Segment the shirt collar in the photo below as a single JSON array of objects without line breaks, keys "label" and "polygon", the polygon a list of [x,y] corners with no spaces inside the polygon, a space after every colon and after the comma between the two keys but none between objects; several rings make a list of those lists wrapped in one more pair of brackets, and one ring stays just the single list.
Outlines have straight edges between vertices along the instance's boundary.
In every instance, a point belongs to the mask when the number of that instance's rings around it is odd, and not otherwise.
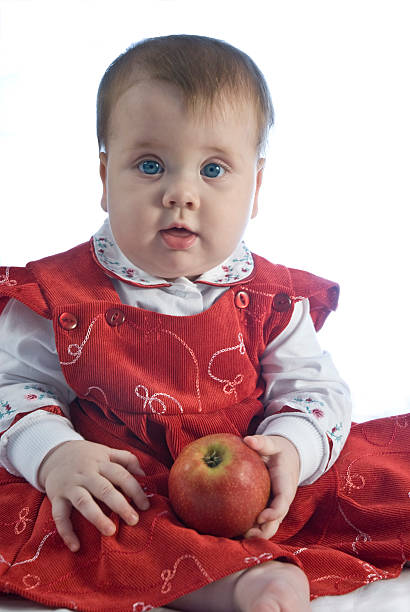
[{"label": "shirt collar", "polygon": [[[94,234],[91,240],[93,255],[96,263],[112,276],[132,285],[148,288],[170,286],[170,281],[153,276],[136,266],[125,256],[116,243],[107,217],[99,231]],[[232,255],[220,264],[198,277],[194,282],[220,286],[228,286],[250,280],[254,267],[254,261],[251,253],[242,240],[236,248]]]}]

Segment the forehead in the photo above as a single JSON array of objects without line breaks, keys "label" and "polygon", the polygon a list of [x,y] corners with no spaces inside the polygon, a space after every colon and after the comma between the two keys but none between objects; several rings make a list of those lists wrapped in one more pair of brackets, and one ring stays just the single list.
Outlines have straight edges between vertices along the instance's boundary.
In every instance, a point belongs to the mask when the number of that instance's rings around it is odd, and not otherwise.
[{"label": "forehead", "polygon": [[134,136],[144,140],[150,141],[156,138],[174,138],[177,134],[186,136],[190,133],[193,139],[200,137],[218,142],[226,140],[248,143],[255,147],[257,142],[257,119],[254,103],[238,95],[235,99],[226,95],[221,96],[213,101],[201,100],[187,101],[181,90],[172,84],[151,79],[141,81],[131,86],[119,96],[112,109],[110,119],[110,138],[130,140]]}]

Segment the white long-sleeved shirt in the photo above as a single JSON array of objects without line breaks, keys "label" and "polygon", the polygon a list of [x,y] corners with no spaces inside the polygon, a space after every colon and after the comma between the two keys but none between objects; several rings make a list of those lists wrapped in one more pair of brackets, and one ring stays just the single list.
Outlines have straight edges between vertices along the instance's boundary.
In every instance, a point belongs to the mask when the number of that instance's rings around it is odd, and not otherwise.
[{"label": "white long-sleeved shirt", "polygon": [[[323,474],[336,460],[350,430],[351,404],[349,389],[338,373],[329,354],[321,349],[311,317],[308,298],[295,303],[292,316],[287,328],[267,346],[261,360],[262,375],[266,383],[264,398],[265,416],[256,433],[268,435],[280,435],[290,440],[297,448],[301,462],[300,485],[310,484]],[[23,477],[40,490],[37,477],[40,465],[46,454],[56,446],[67,440],[84,439],[71,427],[69,406],[76,396],[65,380],[60,364],[51,321],[41,317],[16,300],[10,300],[0,317],[0,431],[5,432],[0,439],[0,463],[11,473]],[[227,290],[226,286],[205,284],[211,279],[213,283],[221,273],[239,276],[234,262],[241,261],[239,274],[248,275],[253,264],[251,255],[242,244],[233,255],[216,269],[207,273],[194,282],[182,277],[170,283],[151,277],[134,266],[116,246],[108,221],[94,237],[95,246],[109,243],[110,251],[100,249],[99,262],[119,277],[111,279],[122,303],[170,315],[189,316],[205,311]],[[40,409],[50,405],[59,406],[66,417],[60,416]],[[148,286],[136,286],[123,281],[138,275]],[[278,413],[285,406],[295,408],[296,412]],[[16,414],[28,413],[12,425]],[[333,442],[330,453],[328,438]],[[249,266],[242,264],[245,258]]]}]

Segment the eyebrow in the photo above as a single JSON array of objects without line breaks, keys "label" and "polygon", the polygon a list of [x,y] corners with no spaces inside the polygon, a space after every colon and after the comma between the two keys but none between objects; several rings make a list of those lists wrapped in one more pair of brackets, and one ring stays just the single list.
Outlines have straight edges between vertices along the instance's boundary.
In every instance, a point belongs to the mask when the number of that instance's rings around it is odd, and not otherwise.
[{"label": "eyebrow", "polygon": [[228,154],[229,155],[233,153],[233,150],[229,148],[225,148],[217,147],[218,146],[212,147],[213,146],[209,147],[204,147],[204,151],[214,152],[218,153],[222,155]]},{"label": "eyebrow", "polygon": [[[146,141],[136,142],[131,145],[128,149],[148,149],[157,147],[168,148],[171,146],[163,142],[152,140],[154,141]],[[201,149],[205,152],[213,152],[217,153],[221,155],[231,155],[234,151],[230,148],[223,148],[216,146],[215,147],[211,146],[208,146]]]},{"label": "eyebrow", "polygon": [[140,149],[148,149],[160,146],[164,147],[164,144],[159,142],[151,141],[143,141],[139,142],[134,142],[128,147],[126,148],[129,150]]}]

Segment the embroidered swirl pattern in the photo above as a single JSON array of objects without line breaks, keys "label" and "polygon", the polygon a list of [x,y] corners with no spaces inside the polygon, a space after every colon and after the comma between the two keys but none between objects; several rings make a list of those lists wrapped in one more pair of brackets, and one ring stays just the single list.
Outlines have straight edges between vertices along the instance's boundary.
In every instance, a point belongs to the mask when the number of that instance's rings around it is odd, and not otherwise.
[{"label": "embroidered swirl pattern", "polygon": [[11,286],[9,287],[17,285],[17,281],[15,280],[11,280],[9,279],[10,267],[6,267],[5,270],[5,274],[0,274],[0,285]]},{"label": "embroidered swirl pattern", "polygon": [[76,344],[72,344],[68,346],[67,352],[71,355],[75,357],[75,359],[69,362],[60,362],[60,364],[65,366],[72,365],[78,361],[81,356],[82,351],[90,336],[93,327],[96,322],[99,318],[104,315],[100,314],[93,319],[88,328],[87,333],[81,345]]},{"label": "embroidered swirl pattern", "polygon": [[31,563],[35,561],[39,556],[44,545],[47,539],[51,536],[56,534],[57,532],[58,531],[54,530],[45,535],[39,545],[35,555],[32,558],[14,563],[6,561],[1,553],[0,554],[0,563],[4,563],[10,567],[14,567],[19,565],[23,565],[27,563]]},{"label": "embroidered swirl pattern", "polygon": [[[147,403],[153,414],[164,414],[167,409],[165,402],[159,398],[165,397],[176,403],[181,413],[183,413],[183,409],[180,403],[176,399],[169,395],[165,393],[155,393],[150,398],[148,389],[143,385],[141,384],[136,386],[135,393],[139,398],[144,400],[143,409],[145,410]],[[154,406],[154,402],[158,404],[162,407],[162,410],[156,410]]]},{"label": "embroidered swirl pattern", "polygon": [[246,351],[245,347],[242,333],[239,333],[238,336],[239,344],[235,346],[222,349],[213,354],[210,361],[208,365],[208,373],[211,378],[216,381],[224,385],[223,390],[225,394],[230,394],[234,393],[237,400],[236,386],[242,383],[244,378],[243,374],[237,374],[233,380],[223,379],[219,378],[213,374],[211,370],[214,361],[217,356],[227,352],[232,351],[238,350],[241,355],[244,355]]},{"label": "embroidered swirl pattern", "polygon": [[181,562],[186,559],[192,559],[195,563],[202,574],[204,575],[208,582],[212,582],[212,580],[203,567],[199,561],[194,555],[187,554],[178,558],[174,565],[172,570],[168,569],[164,569],[161,574],[161,578],[163,581],[163,585],[161,589],[161,593],[167,593],[171,590],[172,586],[171,582],[175,575],[178,567]]},{"label": "embroidered swirl pattern", "polygon": [[263,553],[258,556],[246,557],[243,561],[248,564],[253,563],[260,564],[262,561],[267,560],[273,559],[273,554],[271,553]]}]

